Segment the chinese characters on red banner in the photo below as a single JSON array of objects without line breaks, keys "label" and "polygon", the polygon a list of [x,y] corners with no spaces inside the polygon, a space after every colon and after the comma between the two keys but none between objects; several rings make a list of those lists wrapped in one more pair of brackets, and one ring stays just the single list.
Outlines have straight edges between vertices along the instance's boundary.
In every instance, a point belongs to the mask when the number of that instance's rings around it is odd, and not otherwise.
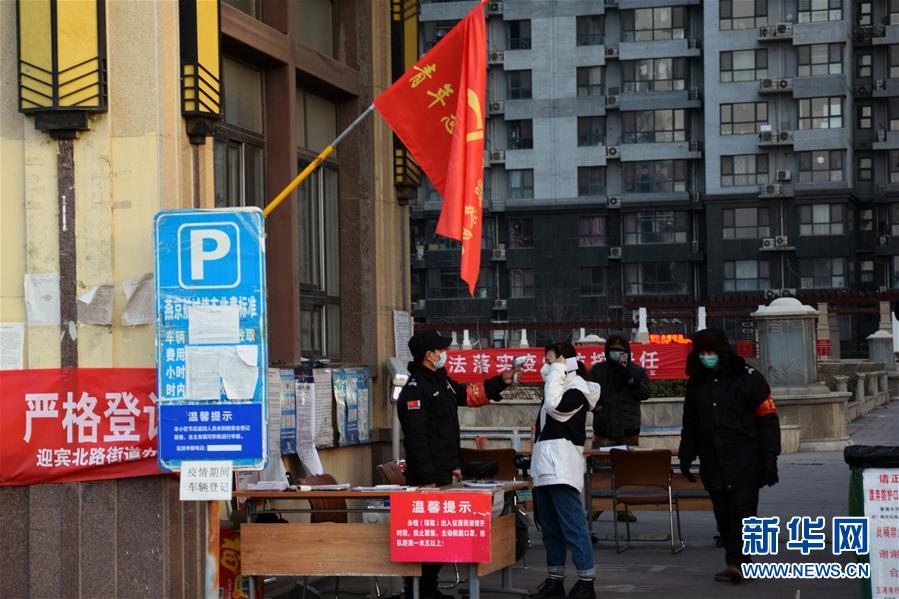
[{"label": "chinese characters on red banner", "polygon": [[[521,382],[541,382],[539,371],[543,364],[543,349],[528,349],[451,350],[447,352],[448,356],[446,368],[449,375],[458,382],[477,382],[510,370],[514,359],[520,355],[529,358],[522,369]],[[693,346],[677,343],[668,344],[631,344],[632,359],[646,369],[650,377],[659,380],[686,379],[685,370],[687,355]],[[604,346],[578,346],[578,360],[584,363],[588,370],[595,364],[605,360]]]},{"label": "chinese characters on red banner", "polygon": [[25,485],[46,482],[68,482],[160,474],[156,464],[156,429],[155,369],[111,369],[92,369],[4,371],[0,373],[0,485]]},{"label": "chinese characters on red banner", "polygon": [[434,492],[416,493],[392,493],[390,501],[391,545],[391,560],[398,562],[440,562],[485,563],[490,561],[490,543],[492,494],[484,492]]}]

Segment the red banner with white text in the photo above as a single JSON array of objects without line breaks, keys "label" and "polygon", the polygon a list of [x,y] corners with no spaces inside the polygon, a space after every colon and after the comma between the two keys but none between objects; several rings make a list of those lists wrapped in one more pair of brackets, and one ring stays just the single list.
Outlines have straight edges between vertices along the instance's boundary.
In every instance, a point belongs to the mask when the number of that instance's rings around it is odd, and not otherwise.
[{"label": "red banner with white text", "polygon": [[[541,382],[540,369],[543,365],[544,353],[542,348],[519,349],[449,350],[446,368],[450,377],[459,382],[477,382],[510,370],[515,357],[526,356],[530,358],[522,368],[521,382]],[[691,344],[678,343],[662,344],[641,344],[631,343],[631,358],[646,369],[650,378],[660,380],[686,379],[685,369],[687,356],[692,348]],[[588,370],[596,363],[605,361],[605,353],[604,346],[577,346],[578,359],[584,363]]]},{"label": "red banner with white text", "polygon": [[153,368],[78,368],[11,371],[0,371],[0,486],[17,486],[43,483],[86,481],[163,474],[157,465],[156,376]]}]

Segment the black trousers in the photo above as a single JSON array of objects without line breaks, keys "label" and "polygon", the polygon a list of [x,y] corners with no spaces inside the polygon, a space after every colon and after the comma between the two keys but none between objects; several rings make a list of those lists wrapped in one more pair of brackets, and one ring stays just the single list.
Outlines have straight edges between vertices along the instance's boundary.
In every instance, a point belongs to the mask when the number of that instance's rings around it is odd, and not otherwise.
[{"label": "black trousers", "polygon": [[[442,563],[422,563],[422,572],[419,589],[421,597],[426,598],[436,595],[438,582],[439,573],[443,565]],[[452,481],[452,471],[442,471],[437,473],[437,479],[435,483],[438,487],[449,485]],[[412,577],[405,577],[404,582],[406,599],[412,599]],[[410,477],[407,472],[407,482],[411,485],[420,485],[429,483],[424,483],[413,476]]]},{"label": "black trousers", "polygon": [[757,516],[758,507],[759,489],[752,487],[743,487],[731,490],[709,491],[720,536],[725,549],[725,561],[728,566],[738,566],[751,561],[750,557],[742,555],[742,518]]}]

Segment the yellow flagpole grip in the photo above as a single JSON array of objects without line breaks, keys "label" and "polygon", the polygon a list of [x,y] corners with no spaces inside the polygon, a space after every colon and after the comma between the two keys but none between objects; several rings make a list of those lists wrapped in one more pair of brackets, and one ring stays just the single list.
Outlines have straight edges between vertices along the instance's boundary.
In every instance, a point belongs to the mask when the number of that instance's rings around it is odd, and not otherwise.
[{"label": "yellow flagpole grip", "polygon": [[334,145],[329,145],[295,178],[264,208],[263,213],[266,217],[286,199],[290,193],[306,179],[334,150]]}]

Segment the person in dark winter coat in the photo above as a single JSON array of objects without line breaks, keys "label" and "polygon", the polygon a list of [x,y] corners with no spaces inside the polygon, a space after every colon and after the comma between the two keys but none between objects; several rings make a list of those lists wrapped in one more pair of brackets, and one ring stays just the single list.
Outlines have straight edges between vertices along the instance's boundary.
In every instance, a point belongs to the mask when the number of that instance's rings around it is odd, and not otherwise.
[{"label": "person in dark winter coat", "polygon": [[679,456],[681,471],[688,480],[696,482],[690,470],[691,463],[698,457],[703,485],[710,494],[720,535],[725,548],[726,569],[714,576],[717,581],[738,583],[743,580],[739,565],[750,560],[742,554],[742,519],[757,515],[759,488],[766,485],[771,486],[778,482],[777,459],[781,449],[779,420],[769,387],[763,376],[732,351],[725,333],[719,330],[702,330],[693,337],[693,349],[687,358],[687,382]]},{"label": "person in dark winter coat", "polygon": [[[434,330],[414,334],[408,343],[414,361],[409,364],[410,377],[400,394],[397,404],[397,410],[404,438],[407,483],[416,486],[443,486],[451,483],[453,472],[461,466],[460,430],[457,407],[480,407],[488,404],[490,400],[501,401],[500,394],[513,379],[515,371],[511,370],[478,384],[460,384],[449,378],[445,369],[447,358],[445,350],[451,343],[451,338],[441,336]],[[422,599],[431,599],[445,597],[436,587],[441,563],[423,563],[420,581],[420,595]],[[411,583],[407,580],[406,595],[411,597]]]},{"label": "person in dark winter coat", "polygon": [[608,338],[605,347],[606,360],[595,364],[591,371],[591,380],[601,385],[602,391],[599,403],[594,413],[593,424],[593,448],[618,445],[638,445],[641,425],[641,410],[640,403],[648,399],[651,394],[650,380],[645,369],[632,360],[629,343],[625,338],[619,335],[613,335]]}]

